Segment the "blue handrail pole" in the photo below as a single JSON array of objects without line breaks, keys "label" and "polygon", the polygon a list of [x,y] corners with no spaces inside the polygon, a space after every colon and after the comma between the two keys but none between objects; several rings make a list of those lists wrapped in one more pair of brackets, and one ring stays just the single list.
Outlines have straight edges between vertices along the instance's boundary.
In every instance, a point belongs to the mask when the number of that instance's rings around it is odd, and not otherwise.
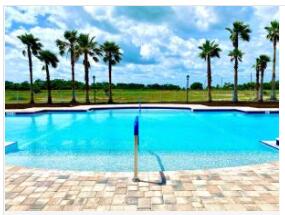
[{"label": "blue handrail pole", "polygon": [[135,182],[139,182],[138,173],[138,153],[139,137],[139,118],[140,117],[136,116],[134,126],[134,174],[133,181]]}]

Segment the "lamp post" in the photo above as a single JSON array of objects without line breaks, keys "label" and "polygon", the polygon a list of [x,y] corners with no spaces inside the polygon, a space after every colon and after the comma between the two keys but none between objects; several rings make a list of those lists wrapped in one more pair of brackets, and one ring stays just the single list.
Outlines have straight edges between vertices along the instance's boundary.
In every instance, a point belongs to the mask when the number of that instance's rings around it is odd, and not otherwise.
[{"label": "lamp post", "polygon": [[94,94],[94,103],[96,103],[96,90],[95,83],[96,77],[97,76],[93,75],[93,86],[94,90],[93,88],[94,92],[93,91]]},{"label": "lamp post", "polygon": [[186,77],[186,103],[188,103],[189,97],[188,98],[189,90],[189,80],[190,76],[188,74]]},{"label": "lamp post", "polygon": [[[251,70],[250,77],[250,86],[249,84],[250,88],[250,92],[254,92],[253,91],[253,88],[251,87],[252,85],[252,72]],[[252,93],[250,93],[250,94],[251,94]]]}]

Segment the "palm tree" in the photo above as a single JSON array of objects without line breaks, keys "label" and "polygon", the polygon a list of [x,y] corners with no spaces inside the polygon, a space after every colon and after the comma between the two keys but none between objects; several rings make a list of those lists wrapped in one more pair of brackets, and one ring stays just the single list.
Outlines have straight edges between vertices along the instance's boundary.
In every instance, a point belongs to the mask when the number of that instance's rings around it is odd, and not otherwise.
[{"label": "palm tree", "polygon": [[56,40],[56,45],[58,46],[60,55],[62,55],[62,57],[65,53],[69,53],[70,55],[71,70],[72,86],[72,99],[71,103],[74,104],[76,103],[75,92],[75,73],[74,69],[77,58],[75,55],[75,47],[77,44],[78,37],[77,33],[78,32],[74,30],[72,31],[65,31],[64,34],[64,40]]},{"label": "palm tree", "polygon": [[[250,35],[251,31],[249,27],[250,26],[243,23],[244,22],[237,21],[233,23],[233,25],[232,29],[230,28],[226,28],[226,30],[230,32],[230,40],[231,40],[233,44],[234,50],[238,50],[239,48],[239,39],[241,39],[244,41],[249,41],[250,39]],[[233,102],[238,102],[238,79],[238,61],[239,61],[237,57],[235,57],[234,60],[234,87]]]},{"label": "palm tree", "polygon": [[103,53],[103,61],[106,63],[108,63],[109,81],[109,98],[108,103],[112,103],[113,102],[112,97],[112,66],[115,65],[121,61],[122,54],[120,51],[120,47],[116,44],[113,42],[106,41],[105,43],[101,45],[101,49]]},{"label": "palm tree", "polygon": [[[237,62],[236,64],[235,62],[235,66],[239,64],[238,63],[238,62],[242,62],[242,58],[244,54],[244,53],[239,50],[240,49],[235,49],[231,51],[230,51],[228,55],[230,58],[231,62],[233,61]],[[237,93],[237,86],[235,86],[236,83],[237,85],[237,81],[235,81],[234,87],[234,96],[232,97],[237,98],[237,95],[235,95],[235,90]],[[237,80],[237,72],[235,72],[235,80]],[[236,102],[239,100],[235,100],[233,99],[234,102]],[[234,70],[237,71],[237,69]]]},{"label": "palm tree", "polygon": [[32,55],[37,56],[38,53],[41,49],[42,45],[39,41],[39,39],[30,34],[24,33],[26,34],[24,34],[17,36],[26,47],[26,49],[22,51],[23,55],[26,56],[26,52],[27,53],[29,65],[30,84],[30,104],[34,104],[34,100],[33,81],[33,68],[32,59]]},{"label": "palm tree", "polygon": [[260,76],[259,65],[259,58],[256,58],[256,63],[251,67],[254,68],[256,71],[256,86],[255,84],[256,92],[256,100],[258,100],[259,90],[260,85],[259,80]]},{"label": "palm tree", "polygon": [[89,104],[90,104],[89,93],[89,70],[90,66],[89,57],[90,57],[95,61],[93,62],[97,62],[99,61],[98,56],[101,56],[101,51],[99,47],[98,48],[98,44],[95,40],[95,37],[90,37],[89,34],[80,34],[78,38],[78,44],[76,47],[76,53],[79,57],[79,55],[83,55],[83,62],[85,75],[85,79],[86,99],[86,103]]},{"label": "palm tree", "polygon": [[275,81],[276,77],[276,71],[275,73],[276,67],[276,48],[277,44],[279,41],[279,22],[275,20],[270,23],[270,26],[265,27],[265,28],[267,31],[267,39],[269,39],[273,44],[273,60],[272,77],[271,85],[272,90],[271,91],[271,95],[270,100],[276,101]]},{"label": "palm tree", "polygon": [[57,56],[55,54],[48,50],[41,50],[38,55],[38,59],[44,63],[42,69],[46,71],[47,86],[48,92],[48,104],[52,104],[51,89],[50,79],[49,66],[50,65],[54,68],[56,68],[59,61],[58,60]]},{"label": "palm tree", "polygon": [[270,57],[269,57],[266,55],[260,55],[259,60],[259,69],[261,73],[260,76],[261,76],[260,85],[259,92],[259,96],[258,100],[259,102],[263,102],[263,86],[264,72],[267,67],[268,62],[270,62]]},{"label": "palm tree", "polygon": [[211,72],[211,58],[214,57],[220,57],[219,53],[221,52],[221,49],[220,49],[218,44],[213,41],[206,40],[206,42],[202,44],[203,45],[198,47],[201,51],[199,55],[200,57],[206,61],[207,61],[207,70],[208,88],[208,102],[210,102],[212,101],[211,88],[211,83],[212,79]]}]

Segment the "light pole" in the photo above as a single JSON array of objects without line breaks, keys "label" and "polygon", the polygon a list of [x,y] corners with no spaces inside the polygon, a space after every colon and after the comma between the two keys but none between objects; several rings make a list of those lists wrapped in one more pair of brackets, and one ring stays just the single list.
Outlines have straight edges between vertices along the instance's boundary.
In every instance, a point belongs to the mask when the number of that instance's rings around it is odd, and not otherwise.
[{"label": "light pole", "polygon": [[189,97],[188,98],[189,90],[189,80],[190,76],[188,74],[186,77],[186,103],[188,103]]},{"label": "light pole", "polygon": [[250,86],[249,84],[250,90],[250,96],[252,91],[253,93],[253,88],[251,87],[252,85],[252,72],[251,70],[250,77]]},{"label": "light pole", "polygon": [[97,76],[93,75],[93,86],[94,90],[93,88],[94,92],[93,91],[94,94],[94,103],[96,103],[96,90],[95,83],[96,77]]}]

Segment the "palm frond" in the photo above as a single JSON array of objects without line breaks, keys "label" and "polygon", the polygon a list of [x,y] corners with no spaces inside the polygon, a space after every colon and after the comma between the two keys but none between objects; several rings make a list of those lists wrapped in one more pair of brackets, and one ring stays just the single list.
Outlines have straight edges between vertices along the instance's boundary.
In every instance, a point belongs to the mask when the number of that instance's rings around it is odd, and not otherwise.
[{"label": "palm frond", "polygon": [[37,56],[40,61],[44,62],[44,64],[49,65],[50,65],[55,68],[57,67],[59,61],[56,55],[52,52],[48,50],[41,50],[38,55],[39,56]]},{"label": "palm frond", "polygon": [[199,54],[199,57],[205,60],[208,58],[206,57],[218,57],[218,58],[220,57],[220,53],[222,50],[220,49],[218,44],[213,41],[206,40],[202,45],[198,47],[201,51]]},{"label": "palm frond", "polygon": [[114,65],[120,62],[122,58],[122,53],[120,51],[120,47],[116,44],[114,42],[106,41],[105,43],[100,46],[100,48],[103,53],[103,61],[106,63],[110,62],[113,66]]}]

